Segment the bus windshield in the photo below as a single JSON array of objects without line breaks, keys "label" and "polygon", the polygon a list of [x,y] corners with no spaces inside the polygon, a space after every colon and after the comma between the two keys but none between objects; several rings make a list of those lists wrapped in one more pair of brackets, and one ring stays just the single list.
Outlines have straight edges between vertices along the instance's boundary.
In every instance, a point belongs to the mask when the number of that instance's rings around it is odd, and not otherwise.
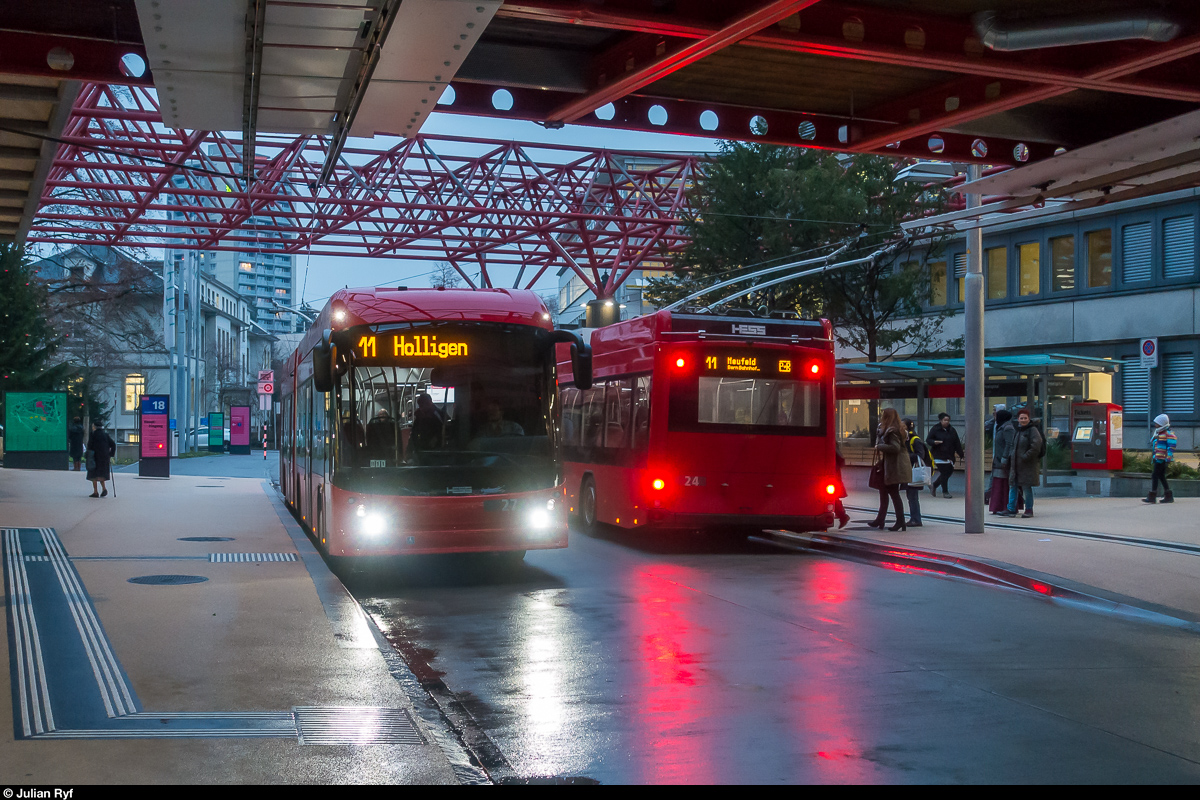
[{"label": "bus windshield", "polygon": [[359,476],[362,490],[413,495],[499,494],[554,486],[555,473],[550,415],[550,392],[553,388],[553,350],[534,329],[482,324],[474,326],[413,326],[356,335],[351,367],[338,389],[339,463]]}]

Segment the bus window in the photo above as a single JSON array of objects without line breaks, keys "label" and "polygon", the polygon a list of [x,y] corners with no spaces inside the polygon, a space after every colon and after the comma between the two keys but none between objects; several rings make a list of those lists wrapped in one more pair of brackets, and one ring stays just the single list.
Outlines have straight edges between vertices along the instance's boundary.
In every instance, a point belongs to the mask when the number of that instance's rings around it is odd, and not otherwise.
[{"label": "bus window", "polygon": [[604,406],[605,387],[603,382],[583,392],[581,399],[584,406],[583,417],[583,447],[603,447],[604,423]]},{"label": "bus window", "polygon": [[563,441],[564,446],[576,447],[580,445],[580,439],[582,408],[580,404],[580,391],[576,388],[571,387],[563,390],[562,395],[562,419]]},{"label": "bus window", "polygon": [[632,435],[632,448],[639,450],[645,450],[648,444],[650,405],[651,375],[636,377],[636,390],[633,408]]},{"label": "bus window", "polygon": [[627,446],[630,427],[632,388],[632,378],[609,381],[605,396],[605,448],[623,448]]},{"label": "bus window", "polygon": [[670,429],[675,430],[716,430],[729,425],[730,433],[737,428],[753,428],[764,433],[816,434],[821,430],[824,417],[821,382],[817,381],[803,381],[725,376],[701,376],[696,384],[673,386],[670,413]]}]

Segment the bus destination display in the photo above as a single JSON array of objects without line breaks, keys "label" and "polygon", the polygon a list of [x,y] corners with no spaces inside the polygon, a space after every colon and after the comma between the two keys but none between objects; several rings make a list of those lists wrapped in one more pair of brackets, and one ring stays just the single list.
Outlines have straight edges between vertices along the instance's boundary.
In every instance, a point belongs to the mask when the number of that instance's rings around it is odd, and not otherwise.
[{"label": "bus destination display", "polygon": [[712,372],[723,372],[761,374],[790,374],[792,370],[792,361],[788,359],[780,359],[755,355],[722,354],[720,355],[706,355],[704,360],[705,370]]},{"label": "bus destination display", "polygon": [[468,358],[472,349],[469,343],[460,337],[440,338],[435,334],[398,333],[367,334],[360,337],[354,348],[356,360],[361,364],[378,360],[394,363],[398,359],[412,359],[444,361]]}]

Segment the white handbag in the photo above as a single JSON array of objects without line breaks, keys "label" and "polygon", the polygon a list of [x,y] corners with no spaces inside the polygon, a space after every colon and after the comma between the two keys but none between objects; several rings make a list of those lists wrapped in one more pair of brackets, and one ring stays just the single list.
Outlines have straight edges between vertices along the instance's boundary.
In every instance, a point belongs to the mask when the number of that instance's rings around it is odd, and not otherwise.
[{"label": "white handbag", "polygon": [[909,485],[914,486],[922,486],[928,483],[931,477],[931,470],[929,466],[922,465],[912,467],[912,478]]}]

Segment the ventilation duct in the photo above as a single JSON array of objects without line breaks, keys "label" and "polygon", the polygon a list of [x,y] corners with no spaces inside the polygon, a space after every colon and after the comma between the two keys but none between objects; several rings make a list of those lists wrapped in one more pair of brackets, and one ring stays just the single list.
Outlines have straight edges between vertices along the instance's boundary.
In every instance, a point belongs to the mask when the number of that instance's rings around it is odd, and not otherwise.
[{"label": "ventilation duct", "polygon": [[1180,34],[1181,25],[1161,14],[1149,11],[1137,12],[1129,11],[1062,18],[1049,22],[1005,23],[997,20],[996,11],[985,11],[974,15],[973,22],[975,29],[985,47],[997,51],[1016,51],[1126,40],[1142,39],[1159,42],[1170,41]]}]

